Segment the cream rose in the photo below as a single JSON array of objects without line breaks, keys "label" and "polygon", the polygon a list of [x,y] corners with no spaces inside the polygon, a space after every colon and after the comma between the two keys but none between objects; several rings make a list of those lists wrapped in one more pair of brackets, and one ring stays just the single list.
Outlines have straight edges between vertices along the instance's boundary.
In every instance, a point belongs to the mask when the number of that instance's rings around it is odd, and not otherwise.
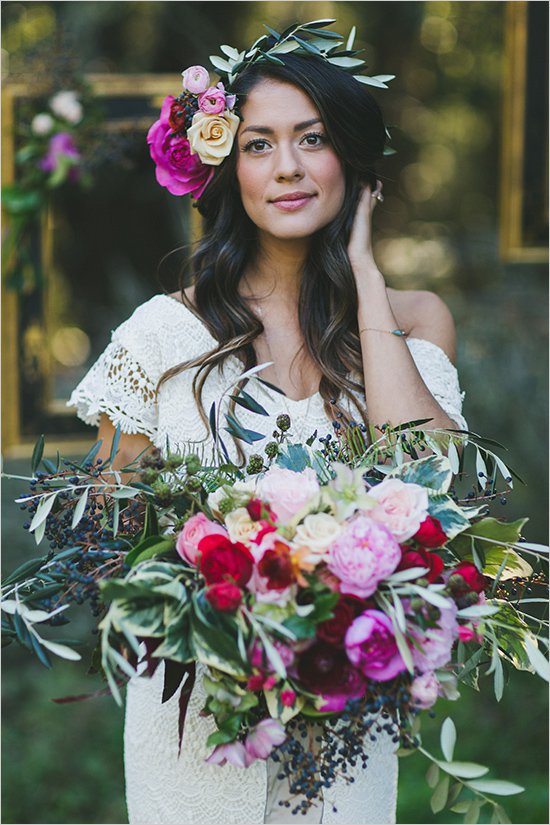
[{"label": "cream rose", "polygon": [[191,127],[186,131],[192,153],[196,153],[204,164],[216,166],[221,164],[224,159],[230,154],[233,145],[234,137],[237,131],[240,121],[238,117],[227,109],[224,114],[214,115],[208,115],[202,112],[198,112],[194,115]]},{"label": "cream rose", "polygon": [[325,554],[331,543],[338,537],[342,530],[342,526],[338,522],[332,515],[325,513],[309,514],[304,520],[296,529],[296,533],[293,540],[293,545],[301,548],[305,548],[311,552],[303,558],[304,561],[314,563],[320,561]]},{"label": "cream rose", "polygon": [[257,534],[258,528],[258,523],[252,521],[245,507],[241,507],[228,513],[225,518],[225,522],[231,542],[240,542],[247,543],[253,535]]}]

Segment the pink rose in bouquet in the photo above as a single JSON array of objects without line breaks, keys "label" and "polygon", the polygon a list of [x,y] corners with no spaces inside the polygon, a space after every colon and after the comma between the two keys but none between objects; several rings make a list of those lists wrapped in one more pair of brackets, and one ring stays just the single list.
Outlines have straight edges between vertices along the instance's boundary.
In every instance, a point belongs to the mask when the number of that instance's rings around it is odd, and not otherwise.
[{"label": "pink rose in bouquet", "polygon": [[429,670],[424,673],[415,677],[410,686],[410,694],[412,703],[421,709],[427,709],[433,706],[438,698],[440,685],[434,673]]},{"label": "pink rose in bouquet", "polygon": [[340,592],[364,598],[373,594],[377,588],[380,581],[389,576],[397,567],[401,559],[401,550],[398,543],[388,529],[370,518],[370,511],[369,516],[359,515],[346,524],[343,531],[330,547],[328,557],[328,568],[340,581]]},{"label": "pink rose in bouquet", "polygon": [[184,137],[173,134],[170,118],[174,96],[167,96],[164,101],[159,119],[150,128],[147,137],[151,156],[156,165],[156,177],[159,184],[167,189],[171,194],[178,195],[190,194],[196,199],[200,197],[215,172],[212,168],[203,164],[197,155],[191,153],[189,141]]},{"label": "pink rose in bouquet", "polygon": [[277,521],[283,524],[288,522],[310,502],[318,495],[320,488],[315,471],[311,467],[299,472],[275,466],[268,470],[260,481],[258,487],[258,493],[260,497],[268,502]]},{"label": "pink rose in bouquet", "polygon": [[449,598],[447,609],[440,608],[436,627],[429,627],[424,631],[414,624],[408,626],[419,647],[415,645],[411,649],[414,665],[422,673],[442,667],[449,662],[454,641],[458,634],[458,624],[456,618],[457,608],[454,602]]},{"label": "pink rose in bouquet", "polygon": [[284,742],[286,738],[286,734],[284,726],[278,721],[272,718],[267,718],[260,721],[248,734],[245,741],[245,746],[247,757],[248,765],[256,759],[267,759],[273,749]]},{"label": "pink rose in bouquet", "polygon": [[217,745],[209,756],[204,760],[209,764],[213,764],[222,766],[227,763],[236,767],[243,768],[248,767],[249,763],[249,758],[246,751],[245,746],[242,742],[236,741],[225,744]]},{"label": "pink rose in bouquet", "polygon": [[193,565],[197,565],[198,544],[205,536],[214,534],[227,536],[227,531],[223,526],[215,522],[210,521],[202,512],[200,512],[190,517],[179,534],[176,543],[176,549],[181,558]]},{"label": "pink rose in bouquet", "polygon": [[359,668],[366,677],[378,681],[386,681],[392,679],[399,673],[407,669],[398,648],[394,634],[391,620],[388,615],[378,610],[369,609],[355,619],[346,634],[345,643],[347,655],[350,661]]},{"label": "pink rose in bouquet", "polygon": [[368,512],[371,518],[385,525],[392,533],[398,542],[404,541],[415,535],[428,514],[428,494],[426,488],[414,483],[406,483],[398,479],[389,478],[369,490],[369,495],[377,501],[376,506]]}]

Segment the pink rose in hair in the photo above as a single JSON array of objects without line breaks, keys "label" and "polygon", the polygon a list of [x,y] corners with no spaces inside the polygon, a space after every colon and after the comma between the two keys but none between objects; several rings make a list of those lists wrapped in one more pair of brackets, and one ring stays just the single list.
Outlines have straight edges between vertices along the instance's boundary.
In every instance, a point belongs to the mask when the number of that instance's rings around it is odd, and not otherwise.
[{"label": "pink rose in hair", "polygon": [[369,490],[369,495],[377,501],[376,506],[369,511],[370,517],[384,525],[392,532],[399,543],[415,535],[426,518],[428,511],[428,494],[425,488],[417,484],[404,482],[399,479],[389,478]]},{"label": "pink rose in hair", "polygon": [[205,91],[209,86],[210,80],[208,71],[204,67],[197,65],[190,67],[183,72],[182,71],[183,83],[183,88],[193,94],[199,94]]},{"label": "pink rose in hair", "polygon": [[198,544],[205,536],[216,534],[227,536],[227,532],[223,526],[211,521],[202,513],[202,512],[194,515],[188,520],[184,526],[183,530],[179,533],[176,544],[176,549],[181,558],[193,565],[197,564]]},{"label": "pink rose in hair", "polygon": [[320,488],[315,471],[311,468],[307,468],[301,472],[297,472],[284,468],[273,466],[265,474],[258,484],[258,496],[270,504],[276,520],[283,524],[289,522],[302,508],[316,497]]},{"label": "pink rose in hair", "polygon": [[399,673],[407,669],[399,651],[393,630],[391,619],[381,611],[368,609],[356,618],[346,633],[345,642],[346,652],[349,659],[368,678],[377,681],[386,681],[394,678]]},{"label": "pink rose in hair", "polygon": [[226,107],[226,100],[224,91],[214,87],[210,87],[204,92],[199,95],[198,102],[200,110],[206,114],[219,114],[223,112]]},{"label": "pink rose in hair", "polygon": [[370,516],[360,515],[346,524],[343,531],[329,547],[328,556],[328,569],[340,580],[340,592],[354,595],[360,598],[365,598],[373,594],[378,586],[379,582],[394,572],[401,559],[401,550],[398,543],[387,528],[372,520]]},{"label": "pink rose in hair", "polygon": [[191,194],[196,200],[200,197],[215,171],[209,166],[205,166],[197,155],[191,153],[189,142],[185,137],[174,135],[169,120],[174,100],[174,96],[167,96],[164,101],[159,119],[153,124],[148,133],[147,140],[150,150],[150,154],[156,165],[156,177],[159,184],[167,189],[172,195],[180,195]]}]

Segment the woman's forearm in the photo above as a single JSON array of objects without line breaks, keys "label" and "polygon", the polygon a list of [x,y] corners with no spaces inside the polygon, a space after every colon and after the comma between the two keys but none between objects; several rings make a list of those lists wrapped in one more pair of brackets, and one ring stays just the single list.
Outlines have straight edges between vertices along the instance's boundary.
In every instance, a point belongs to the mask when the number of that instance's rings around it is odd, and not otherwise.
[{"label": "woman's forearm", "polygon": [[356,276],[358,297],[358,320],[362,353],[366,402],[369,419],[372,424],[379,426],[388,422],[395,426],[413,420],[430,418],[429,428],[443,428],[456,426],[435,399],[422,379],[407,345],[405,337],[390,333],[399,327],[388,298],[386,285],[383,277],[372,260],[353,264]]}]

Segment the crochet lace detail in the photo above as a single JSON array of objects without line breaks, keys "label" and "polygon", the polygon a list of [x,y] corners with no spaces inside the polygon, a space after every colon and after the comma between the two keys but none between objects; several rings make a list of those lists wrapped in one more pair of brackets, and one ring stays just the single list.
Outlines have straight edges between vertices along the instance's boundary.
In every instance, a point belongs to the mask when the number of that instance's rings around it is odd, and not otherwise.
[{"label": "crochet lace detail", "polygon": [[[162,672],[160,667],[152,679],[136,677],[128,686],[124,742],[127,802],[131,825],[222,825],[263,823],[266,812],[266,763],[258,762],[246,769],[205,765],[206,739],[212,729],[212,720],[199,716],[204,700],[200,666],[188,708],[181,756],[177,755],[177,694],[162,705]],[[193,370],[187,370],[163,384],[156,393],[157,382],[165,370],[212,349],[216,343],[202,323],[191,311],[171,297],[159,294],[137,308],[130,318],[113,331],[110,344],[74,391],[69,402],[85,422],[96,426],[103,412],[126,433],[143,433],[163,450],[193,443],[208,456],[212,443],[193,400],[192,387]],[[322,811],[312,811],[313,818],[296,817],[297,822],[350,823],[394,823],[397,788],[397,759],[391,739],[382,733],[375,742],[368,742],[370,757],[365,772],[359,766],[351,770],[356,782],[348,784],[340,780],[327,792]],[[320,393],[296,402],[255,383],[256,397],[270,415],[266,418],[239,407],[237,417],[244,427],[271,435],[277,415],[286,411],[291,417],[294,440],[306,440],[316,429],[319,437],[332,432],[332,424],[326,415]],[[407,343],[424,382],[447,414],[462,428],[467,425],[461,415],[462,399],[456,370],[441,348],[427,341],[408,338]],[[222,371],[213,370],[205,384],[202,402],[207,413],[214,401],[218,407],[222,394],[236,382],[243,369],[237,358],[228,358]],[[246,454],[262,452],[263,442],[243,446]],[[288,822],[288,809],[281,809],[281,818],[268,821]],[[231,438],[227,438],[227,447],[232,452]]]}]

